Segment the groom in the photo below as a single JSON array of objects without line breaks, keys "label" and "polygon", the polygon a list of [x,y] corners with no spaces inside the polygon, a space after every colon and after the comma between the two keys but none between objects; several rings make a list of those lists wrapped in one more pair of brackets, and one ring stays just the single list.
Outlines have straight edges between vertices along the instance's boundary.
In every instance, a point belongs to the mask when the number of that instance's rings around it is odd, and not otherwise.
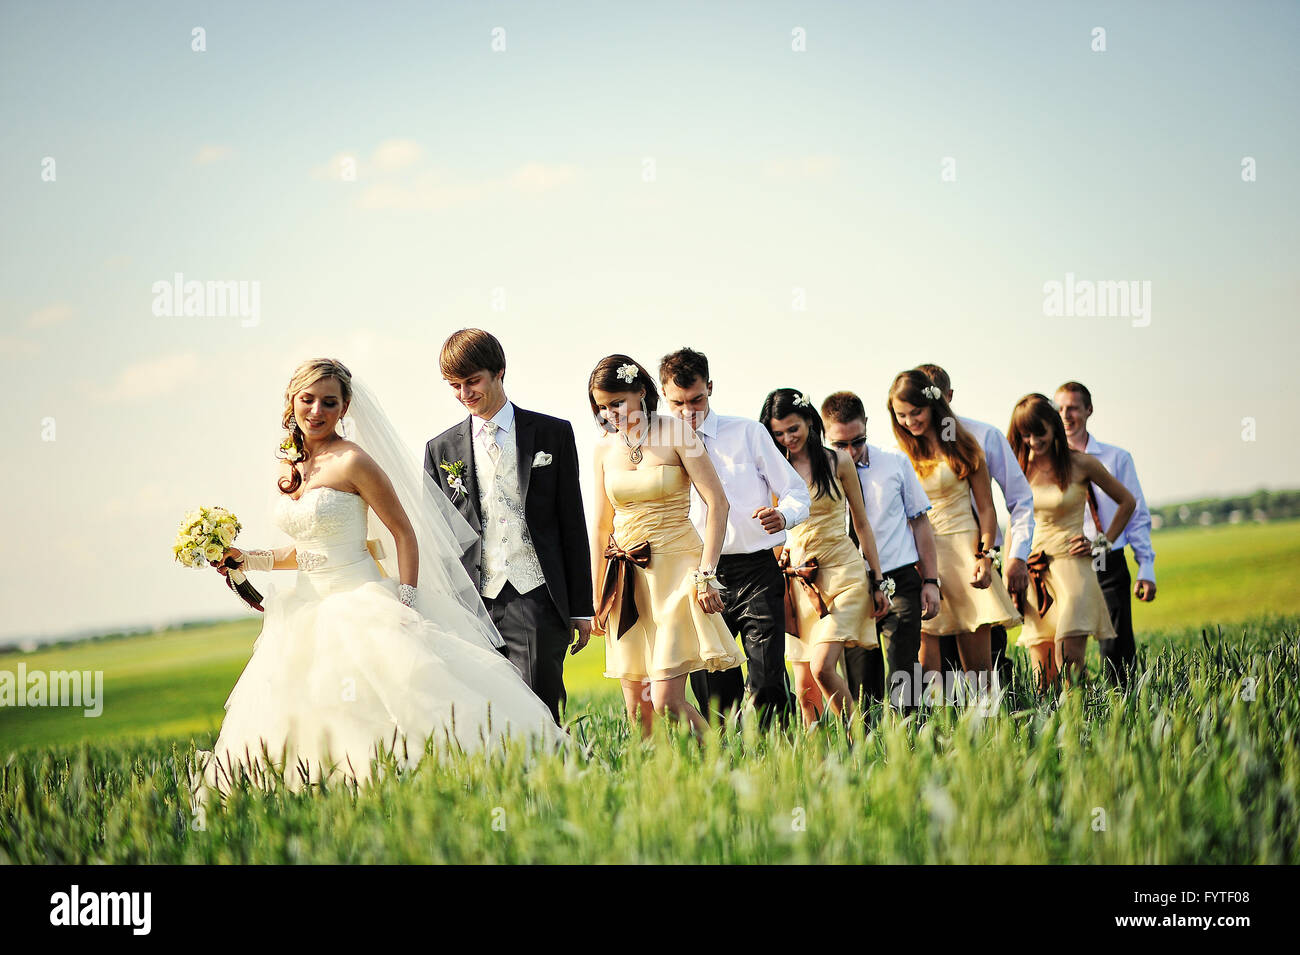
[{"label": "groom", "polygon": [[481,537],[461,558],[506,644],[505,653],[535,693],[547,704],[558,722],[565,696],[563,669],[565,651],[578,633],[575,653],[588,643],[593,610],[590,559],[573,429],[568,421],[519,408],[508,400],[504,391],[505,355],[499,340],[482,329],[461,329],[444,341],[440,358],[440,372],[471,416],[427,442],[424,467]]}]

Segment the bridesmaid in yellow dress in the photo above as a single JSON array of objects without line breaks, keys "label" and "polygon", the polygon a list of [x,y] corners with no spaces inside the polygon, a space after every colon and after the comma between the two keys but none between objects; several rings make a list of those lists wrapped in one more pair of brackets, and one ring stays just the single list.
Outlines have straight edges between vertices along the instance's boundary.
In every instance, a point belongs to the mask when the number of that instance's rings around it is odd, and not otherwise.
[{"label": "bridesmaid in yellow dress", "polygon": [[[1135,497],[1094,455],[1070,449],[1062,419],[1050,400],[1040,393],[1022,397],[1013,410],[1007,437],[1031,486],[1034,502],[1035,529],[1029,562],[1031,583],[1025,602],[1024,625],[1018,643],[1027,649],[1043,689],[1055,680],[1062,666],[1071,682],[1083,675],[1087,638],[1108,639],[1116,636],[1092,560],[1093,552],[1107,553],[1110,541],[1122,533],[1136,507]],[[1082,532],[1090,484],[1096,484],[1119,505],[1104,535],[1090,542]]]},{"label": "bridesmaid in yellow dress", "polygon": [[[824,696],[837,716],[847,721],[852,716],[853,702],[847,683],[837,668],[846,646],[878,647],[875,620],[889,611],[888,598],[876,585],[883,578],[854,463],[848,454],[824,447],[821,418],[805,394],[784,387],[768,394],[759,417],[809,488],[812,502],[809,518],[787,531],[786,549],[778,556],[785,572],[791,617],[787,624],[786,651],[794,669],[795,691],[806,726],[812,726],[821,715]],[[862,548],[861,553],[848,535],[845,518],[846,504]]]},{"label": "bridesmaid in yellow dress", "polygon": [[[727,670],[741,665],[737,643],[724,624],[715,570],[724,539],[729,505],[713,464],[695,434],[678,419],[657,415],[658,391],[651,377],[627,355],[616,354],[600,360],[589,378],[589,398],[593,414],[605,432],[595,451],[596,510],[591,544],[596,613],[592,633],[605,635],[607,677],[620,679],[628,716],[649,736],[654,713],[686,720],[698,735],[708,728],[707,722],[685,696],[688,675],[695,670]],[[708,509],[704,541],[689,520],[690,490],[693,484]]]},{"label": "bridesmaid in yellow dress", "polygon": [[[990,553],[996,541],[996,520],[989,473],[980,444],[961,425],[940,390],[923,372],[912,370],[899,373],[890,388],[887,403],[896,439],[909,458],[933,507],[929,516],[935,534],[941,596],[940,613],[923,623],[920,661],[928,681],[941,667],[940,636],[955,634],[963,669],[976,672],[982,686],[991,686],[991,626],[999,624],[1009,628],[1022,622],[999,574],[994,573]],[[971,513],[972,493],[979,519]]]}]

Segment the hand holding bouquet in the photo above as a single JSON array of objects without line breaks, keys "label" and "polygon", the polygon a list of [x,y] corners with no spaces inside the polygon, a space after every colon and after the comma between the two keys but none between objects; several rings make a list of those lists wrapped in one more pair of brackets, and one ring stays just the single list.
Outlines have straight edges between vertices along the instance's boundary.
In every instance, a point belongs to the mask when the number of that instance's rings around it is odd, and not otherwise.
[{"label": "hand holding bouquet", "polygon": [[263,611],[262,596],[251,584],[240,568],[242,561],[228,550],[242,527],[233,513],[221,507],[201,507],[196,511],[189,512],[181,523],[173,549],[174,558],[186,567],[202,568],[204,564],[224,568],[227,585],[255,610]]}]

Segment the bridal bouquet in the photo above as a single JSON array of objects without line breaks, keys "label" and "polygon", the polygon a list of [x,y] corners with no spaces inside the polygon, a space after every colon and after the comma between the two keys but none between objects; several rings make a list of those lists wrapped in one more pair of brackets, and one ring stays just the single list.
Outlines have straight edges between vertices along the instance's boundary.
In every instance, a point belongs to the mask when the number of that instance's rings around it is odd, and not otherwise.
[{"label": "bridal bouquet", "polygon": [[[174,558],[186,567],[201,568],[206,564],[217,566],[226,548],[230,546],[241,529],[238,519],[229,511],[220,507],[201,507],[196,511],[191,511],[181,523],[173,549]],[[263,611],[262,596],[250,583],[233,558],[227,558],[223,564],[227,569],[226,584],[254,609]]]}]

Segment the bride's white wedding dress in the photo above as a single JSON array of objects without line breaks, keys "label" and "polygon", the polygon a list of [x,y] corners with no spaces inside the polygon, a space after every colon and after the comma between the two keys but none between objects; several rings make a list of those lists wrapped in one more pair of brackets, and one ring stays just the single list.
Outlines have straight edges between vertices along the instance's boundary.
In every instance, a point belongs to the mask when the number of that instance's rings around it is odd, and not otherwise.
[{"label": "bride's white wedding dress", "polygon": [[[299,569],[293,586],[267,595],[263,627],[250,659],[226,702],[226,713],[214,750],[198,752],[195,796],[206,799],[206,786],[225,792],[241,770],[264,780],[268,775],[263,748],[283,774],[277,777],[294,790],[324,778],[367,779],[378,747],[394,752],[400,764],[412,767],[424,754],[426,741],[471,752],[521,738],[552,748],[566,736],[543,703],[526,685],[516,669],[491,643],[499,638],[473,592],[456,594],[464,574],[450,544],[433,542],[438,533],[451,536],[455,529],[419,530],[422,583],[414,610],[400,603],[397,586],[367,550],[368,505],[358,494],[317,486],[295,499],[281,494],[273,507],[274,522],[295,541]],[[440,519],[428,506],[417,515],[416,528],[432,528]],[[410,475],[398,474],[393,483],[401,490]]]}]

